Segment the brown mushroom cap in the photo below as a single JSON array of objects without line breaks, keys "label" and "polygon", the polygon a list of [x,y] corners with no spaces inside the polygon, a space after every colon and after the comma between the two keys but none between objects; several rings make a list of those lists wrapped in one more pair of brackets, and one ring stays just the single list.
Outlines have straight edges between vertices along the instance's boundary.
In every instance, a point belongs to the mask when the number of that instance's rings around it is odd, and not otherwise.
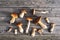
[{"label": "brown mushroom cap", "polygon": [[27,13],[26,9],[22,9],[21,12],[22,13],[26,14]]},{"label": "brown mushroom cap", "polygon": [[17,18],[18,18],[17,12],[16,14],[15,12],[11,14],[12,17]]},{"label": "brown mushroom cap", "polygon": [[35,25],[36,24],[40,21],[41,21],[41,16],[37,17],[34,21]]},{"label": "brown mushroom cap", "polygon": [[17,24],[18,27],[24,25],[20,22],[18,23]]},{"label": "brown mushroom cap", "polygon": [[31,17],[27,17],[26,20],[28,20],[32,21],[33,19]]}]

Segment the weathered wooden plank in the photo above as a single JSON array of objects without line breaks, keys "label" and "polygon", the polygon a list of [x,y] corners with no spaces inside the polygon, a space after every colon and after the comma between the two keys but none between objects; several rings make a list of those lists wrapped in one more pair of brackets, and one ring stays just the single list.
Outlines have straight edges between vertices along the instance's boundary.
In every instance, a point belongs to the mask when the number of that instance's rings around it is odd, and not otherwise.
[{"label": "weathered wooden plank", "polygon": [[[35,15],[38,16],[46,16],[50,17],[51,16],[55,16],[55,14],[53,13],[51,13],[51,8],[35,8],[37,10]],[[20,8],[0,8],[0,16],[9,16],[10,14],[10,13],[14,12],[19,13],[20,11],[20,9],[24,8],[22,7]],[[28,8],[29,7],[26,8],[28,13],[27,16],[32,16],[32,12],[30,11],[34,8]],[[40,10],[45,10],[49,12],[45,14],[40,13]]]},{"label": "weathered wooden plank", "polygon": [[26,0],[12,0],[14,1],[10,0],[7,1],[5,0],[1,1],[0,0],[0,4],[1,6],[0,7],[56,7],[60,7],[59,2],[60,4],[60,1],[58,0],[28,0],[30,1]]}]

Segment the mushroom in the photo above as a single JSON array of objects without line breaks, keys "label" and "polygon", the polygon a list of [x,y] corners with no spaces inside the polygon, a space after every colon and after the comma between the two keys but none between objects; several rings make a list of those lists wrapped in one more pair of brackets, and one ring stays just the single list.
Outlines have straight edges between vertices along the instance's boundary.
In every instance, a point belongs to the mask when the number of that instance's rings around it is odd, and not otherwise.
[{"label": "mushroom", "polygon": [[18,16],[15,12],[11,14],[11,18],[12,17],[10,21],[10,24],[15,22],[16,18],[18,18]]},{"label": "mushroom", "polygon": [[12,27],[9,27],[8,31],[6,32],[11,32],[12,31]]},{"label": "mushroom", "polygon": [[30,17],[27,17],[26,19],[28,22],[26,30],[26,33],[28,33],[30,25],[30,21],[34,20]]},{"label": "mushroom", "polygon": [[27,15],[27,13],[26,9],[22,9],[21,12],[20,16],[19,14],[20,18],[23,18],[26,13]]},{"label": "mushroom", "polygon": [[39,11],[39,12],[44,14],[49,13],[48,11],[44,10],[40,10],[32,9],[33,16],[34,14],[35,16],[35,12],[38,11]]},{"label": "mushroom", "polygon": [[43,32],[43,29],[39,29],[36,31],[40,34],[44,33]]},{"label": "mushroom", "polygon": [[17,25],[17,26],[19,30],[19,32],[23,33],[24,29],[23,31],[22,25],[23,25],[20,21]]},{"label": "mushroom", "polygon": [[38,29],[34,28],[32,30],[31,36],[34,37],[37,30]]},{"label": "mushroom", "polygon": [[44,24],[43,23],[41,20],[42,17],[40,16],[41,17],[37,17],[34,22],[35,24],[39,24],[43,29],[47,29],[47,26]]},{"label": "mushroom", "polygon": [[15,29],[14,32],[15,35],[17,35],[17,29]]},{"label": "mushroom", "polygon": [[47,18],[49,17],[45,17],[45,21],[48,23],[50,23],[49,19]]},{"label": "mushroom", "polygon": [[35,15],[35,9],[32,9],[33,15]]},{"label": "mushroom", "polygon": [[50,23],[50,27],[48,31],[51,32],[54,30],[55,24],[56,23]]}]

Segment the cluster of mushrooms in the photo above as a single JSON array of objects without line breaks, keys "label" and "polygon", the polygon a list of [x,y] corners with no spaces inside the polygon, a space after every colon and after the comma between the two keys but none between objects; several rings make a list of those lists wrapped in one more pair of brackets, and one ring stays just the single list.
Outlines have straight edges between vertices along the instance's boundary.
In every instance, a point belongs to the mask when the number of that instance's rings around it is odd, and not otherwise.
[{"label": "cluster of mushrooms", "polygon": [[[34,27],[32,27],[31,36],[34,37],[36,32],[39,32],[37,33],[41,34],[43,33],[43,29],[48,29],[48,31],[51,32],[54,30],[55,23],[51,23],[50,22],[48,18],[49,17],[45,17],[45,21],[48,23],[50,23],[50,26],[49,28],[46,26],[48,25],[46,25],[41,21],[42,17],[43,16],[41,16],[37,17],[34,21],[31,17],[27,17],[26,20],[28,21],[27,26],[25,32],[27,34],[29,33],[30,23],[32,20],[33,22],[33,23],[37,25],[38,24],[39,24],[41,28],[38,29]],[[25,17],[23,16],[28,12],[24,9],[22,9],[20,14],[19,15],[16,13],[11,13],[11,17],[12,17],[10,21],[10,24],[14,23],[15,21],[18,17],[19,16],[21,18]],[[17,23],[16,25],[18,28],[18,30],[16,29],[15,30],[14,34],[18,34],[17,33],[19,29],[20,34],[21,33],[23,33],[24,31],[23,27],[21,26],[23,25],[22,22]],[[7,32],[11,32],[13,28],[11,26]],[[37,10],[33,9],[32,10],[33,15],[35,15],[35,11]],[[42,13],[47,13],[49,11],[39,11]]]}]

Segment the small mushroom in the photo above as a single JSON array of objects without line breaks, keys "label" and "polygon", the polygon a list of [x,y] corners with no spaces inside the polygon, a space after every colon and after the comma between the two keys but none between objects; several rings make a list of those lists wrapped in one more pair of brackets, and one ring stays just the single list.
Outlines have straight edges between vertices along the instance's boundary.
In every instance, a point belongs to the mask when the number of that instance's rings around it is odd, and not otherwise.
[{"label": "small mushroom", "polygon": [[10,21],[10,24],[15,22],[16,18],[18,18],[17,12],[16,14],[15,12],[11,14],[11,18],[12,17]]},{"label": "small mushroom", "polygon": [[34,37],[37,30],[38,29],[34,28],[32,30],[31,36]]},{"label": "small mushroom", "polygon": [[43,32],[43,29],[39,29],[36,31],[40,34],[44,33]]},{"label": "small mushroom", "polygon": [[20,15],[19,14],[20,18],[23,18],[26,13],[27,15],[27,13],[26,9],[22,9]]},{"label": "small mushroom", "polygon": [[30,17],[27,17],[26,19],[28,22],[26,30],[26,33],[28,33],[30,25],[30,21],[34,20]]},{"label": "small mushroom", "polygon": [[17,25],[17,26],[19,30],[19,32],[23,33],[24,29],[23,31],[22,25],[23,25],[20,21]]},{"label": "small mushroom", "polygon": [[38,11],[40,11],[38,12],[45,14],[50,12],[45,10],[40,10],[32,9],[32,11],[33,15],[37,14],[34,12]]},{"label": "small mushroom", "polygon": [[14,32],[15,35],[17,35],[17,29],[15,29]]},{"label": "small mushroom", "polygon": [[36,18],[34,22],[35,24],[39,24],[43,29],[47,29],[47,26],[44,24],[43,23],[41,20],[42,17],[41,16],[37,18]]},{"label": "small mushroom", "polygon": [[53,32],[55,25],[55,23],[50,23],[50,27],[48,31],[51,32]]},{"label": "small mushroom", "polygon": [[48,23],[50,23],[49,19],[47,18],[49,17],[45,17],[45,21]]},{"label": "small mushroom", "polygon": [[12,31],[12,27],[9,27],[8,31],[6,32],[11,32]]}]

